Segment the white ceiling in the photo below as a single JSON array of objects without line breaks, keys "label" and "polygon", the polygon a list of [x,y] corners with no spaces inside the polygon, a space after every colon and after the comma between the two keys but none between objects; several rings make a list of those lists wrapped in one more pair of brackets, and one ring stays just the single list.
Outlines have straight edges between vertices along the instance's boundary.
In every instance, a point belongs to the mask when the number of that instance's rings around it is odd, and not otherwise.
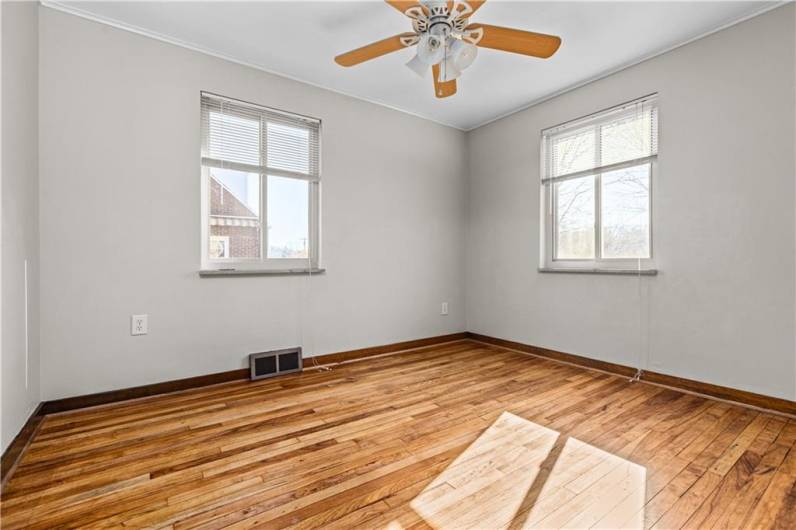
[{"label": "white ceiling", "polygon": [[48,5],[149,34],[310,83],[411,113],[448,125],[467,130],[562,91],[644,59],[764,10],[779,2],[732,1],[692,2],[516,2],[489,0],[471,20],[559,35],[563,42],[556,56],[544,60],[482,48],[475,63],[460,77],[457,95],[441,100],[434,97],[431,78],[421,79],[403,65],[412,57],[412,50],[403,50],[351,68],[343,68],[332,62],[335,55],[385,37],[411,30],[408,18],[379,0],[352,2],[329,1],[189,2],[42,2]]}]

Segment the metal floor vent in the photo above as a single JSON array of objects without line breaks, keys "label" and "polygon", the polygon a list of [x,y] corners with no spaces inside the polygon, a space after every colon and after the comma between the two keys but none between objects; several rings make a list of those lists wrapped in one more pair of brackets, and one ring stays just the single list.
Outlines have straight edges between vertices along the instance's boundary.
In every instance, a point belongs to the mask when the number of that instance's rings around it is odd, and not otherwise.
[{"label": "metal floor vent", "polygon": [[252,354],[249,355],[250,369],[250,379],[254,380],[266,378],[284,374],[302,371],[303,363],[302,348],[299,347]]}]

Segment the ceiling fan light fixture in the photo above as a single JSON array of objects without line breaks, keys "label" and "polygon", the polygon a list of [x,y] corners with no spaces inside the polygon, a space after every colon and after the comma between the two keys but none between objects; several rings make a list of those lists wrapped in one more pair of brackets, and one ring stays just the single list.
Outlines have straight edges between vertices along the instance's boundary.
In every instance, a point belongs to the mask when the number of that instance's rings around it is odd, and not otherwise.
[{"label": "ceiling fan light fixture", "polygon": [[446,58],[439,66],[439,77],[438,81],[442,83],[452,81],[458,78],[462,73],[460,69],[456,67],[454,63]]},{"label": "ceiling fan light fixture", "polygon": [[428,66],[437,64],[445,57],[445,50],[444,43],[440,37],[430,34],[425,34],[420,37],[420,41],[417,45],[417,58]]},{"label": "ceiling fan light fixture", "polygon": [[422,78],[426,76],[429,69],[429,65],[422,61],[417,54],[407,63],[406,62],[406,66]]},{"label": "ceiling fan light fixture", "polygon": [[451,63],[459,70],[464,70],[470,66],[475,60],[477,56],[478,50],[476,45],[460,40],[455,40],[450,48],[446,62]]}]

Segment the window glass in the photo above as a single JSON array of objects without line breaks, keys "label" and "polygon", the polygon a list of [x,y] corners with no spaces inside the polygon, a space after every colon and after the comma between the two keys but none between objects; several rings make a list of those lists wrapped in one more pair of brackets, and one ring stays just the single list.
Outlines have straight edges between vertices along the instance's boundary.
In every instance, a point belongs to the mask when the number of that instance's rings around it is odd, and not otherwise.
[{"label": "window glass", "polygon": [[[260,218],[260,197],[259,174],[226,169],[208,168],[209,229],[209,255],[210,259],[249,258],[259,258],[261,245]],[[226,241],[224,250],[220,241]]]},{"label": "window glass", "polygon": [[594,242],[595,213],[594,180],[592,175],[563,181],[556,183],[555,190],[556,259],[562,260],[569,259],[593,259],[595,255]]},{"label": "window glass", "polygon": [[210,235],[209,252],[210,259],[220,259],[229,258],[229,236],[216,236]]},{"label": "window glass", "polygon": [[649,200],[650,164],[637,166],[601,174],[602,196],[601,238],[602,246],[602,257],[606,259],[631,258],[650,258],[649,222],[650,218]]},{"label": "window glass", "polygon": [[304,180],[274,176],[268,176],[267,220],[268,232],[268,258],[307,258],[309,246],[309,183]]}]

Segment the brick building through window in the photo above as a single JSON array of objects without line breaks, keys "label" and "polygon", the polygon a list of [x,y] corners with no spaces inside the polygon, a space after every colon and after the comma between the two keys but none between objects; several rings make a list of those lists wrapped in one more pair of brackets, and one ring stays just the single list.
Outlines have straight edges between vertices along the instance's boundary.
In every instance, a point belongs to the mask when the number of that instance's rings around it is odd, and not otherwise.
[{"label": "brick building through window", "polygon": [[214,259],[225,258],[260,258],[260,223],[259,216],[245,205],[238,197],[211,174],[209,199],[210,205],[210,222],[209,243],[210,257]]}]

